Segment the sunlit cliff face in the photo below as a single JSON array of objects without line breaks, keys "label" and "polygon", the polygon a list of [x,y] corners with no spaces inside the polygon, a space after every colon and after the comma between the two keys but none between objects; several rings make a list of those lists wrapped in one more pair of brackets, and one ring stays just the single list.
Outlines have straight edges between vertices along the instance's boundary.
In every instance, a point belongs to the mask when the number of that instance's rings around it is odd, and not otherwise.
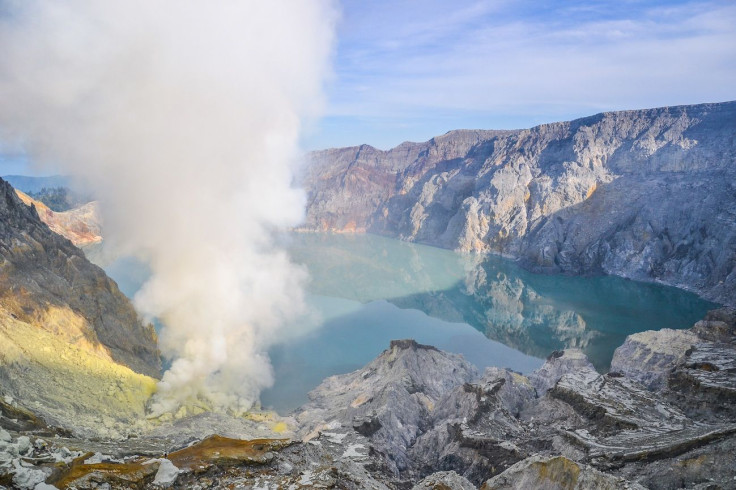
[{"label": "sunlit cliff face", "polygon": [[92,0],[27,0],[5,3],[0,23],[0,98],[5,102],[0,118],[1,138],[23,146],[38,164],[51,163],[86,180],[100,194],[107,243],[121,253],[136,254],[149,260],[153,275],[134,300],[140,312],[162,320],[161,349],[174,362],[159,385],[153,411],[164,412],[191,405],[235,411],[247,410],[273,378],[265,350],[285,332],[281,326],[301,311],[304,274],[272,241],[275,230],[299,223],[303,213],[304,195],[291,187],[299,132],[304,120],[316,116],[333,40],[334,7],[330,0],[292,2],[281,0],[203,2],[194,0],[114,0],[103,2]]}]

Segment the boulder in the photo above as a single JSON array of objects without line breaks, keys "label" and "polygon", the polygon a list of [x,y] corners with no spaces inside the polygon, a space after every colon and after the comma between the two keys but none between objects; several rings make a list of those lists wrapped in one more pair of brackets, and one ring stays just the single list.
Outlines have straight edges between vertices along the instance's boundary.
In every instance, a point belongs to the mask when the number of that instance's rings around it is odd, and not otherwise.
[{"label": "boulder", "polygon": [[480,490],[524,490],[528,489],[545,490],[585,490],[594,488],[598,490],[617,490],[621,489],[640,490],[646,490],[643,486],[601,472],[587,465],[581,464],[561,456],[552,457],[534,456],[517,463],[499,475],[485,482]]}]

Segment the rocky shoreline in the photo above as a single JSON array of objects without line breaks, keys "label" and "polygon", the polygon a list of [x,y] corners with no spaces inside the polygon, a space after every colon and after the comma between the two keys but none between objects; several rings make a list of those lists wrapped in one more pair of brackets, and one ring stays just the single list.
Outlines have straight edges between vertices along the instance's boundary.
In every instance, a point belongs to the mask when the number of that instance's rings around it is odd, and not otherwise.
[{"label": "rocky shoreline", "polygon": [[[527,377],[502,368],[487,368],[483,374],[462,358],[410,340],[393,341],[390,347],[365,367],[352,373],[330,377],[310,393],[310,401],[289,417],[237,419],[211,413],[175,422],[125,440],[96,441],[71,438],[28,414],[22,424],[24,410],[4,401],[0,422],[0,485],[21,488],[148,488],[376,488],[404,489],[643,488],[736,488],[736,308],[716,309],[688,330],[647,331],[630,336],[616,352],[610,372],[601,376],[578,349],[554,352],[541,368]],[[272,429],[281,423],[281,437]]]}]

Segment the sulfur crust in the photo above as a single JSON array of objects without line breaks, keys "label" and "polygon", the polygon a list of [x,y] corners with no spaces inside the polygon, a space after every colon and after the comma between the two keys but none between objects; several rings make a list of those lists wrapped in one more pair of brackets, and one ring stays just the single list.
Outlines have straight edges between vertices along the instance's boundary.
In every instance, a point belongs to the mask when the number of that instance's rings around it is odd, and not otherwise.
[{"label": "sulfur crust", "polygon": [[[157,381],[153,378],[134,372],[129,368],[113,361],[104,346],[96,342],[96,338],[85,335],[85,323],[83,318],[67,307],[48,308],[42,317],[53,328],[47,329],[15,319],[6,311],[0,308],[0,373],[9,380],[16,399],[35,400],[29,408],[54,422],[69,427],[92,430],[93,424],[102,421],[102,426],[115,431],[114,426],[143,419],[146,402],[155,391]],[[66,325],[63,335],[58,334]]]}]

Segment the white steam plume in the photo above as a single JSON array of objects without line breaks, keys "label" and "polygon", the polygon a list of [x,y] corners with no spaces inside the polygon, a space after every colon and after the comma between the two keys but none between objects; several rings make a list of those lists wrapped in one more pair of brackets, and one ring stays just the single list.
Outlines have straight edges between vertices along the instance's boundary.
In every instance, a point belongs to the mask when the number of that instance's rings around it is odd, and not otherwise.
[{"label": "white steam plume", "polygon": [[165,326],[161,336],[162,351],[176,360],[159,385],[154,411],[169,411],[194,402],[238,412],[248,409],[273,378],[265,350],[283,334],[282,324],[301,310],[304,273],[273,245],[274,230],[299,223],[303,210],[303,193],[291,188],[301,120],[316,116],[333,43],[335,12],[332,0],[36,0],[0,1],[0,123],[5,141],[20,142],[36,162],[49,162],[85,179],[102,197],[106,239],[122,252],[146,257],[151,263],[152,277],[134,300],[143,314],[159,317]]}]

